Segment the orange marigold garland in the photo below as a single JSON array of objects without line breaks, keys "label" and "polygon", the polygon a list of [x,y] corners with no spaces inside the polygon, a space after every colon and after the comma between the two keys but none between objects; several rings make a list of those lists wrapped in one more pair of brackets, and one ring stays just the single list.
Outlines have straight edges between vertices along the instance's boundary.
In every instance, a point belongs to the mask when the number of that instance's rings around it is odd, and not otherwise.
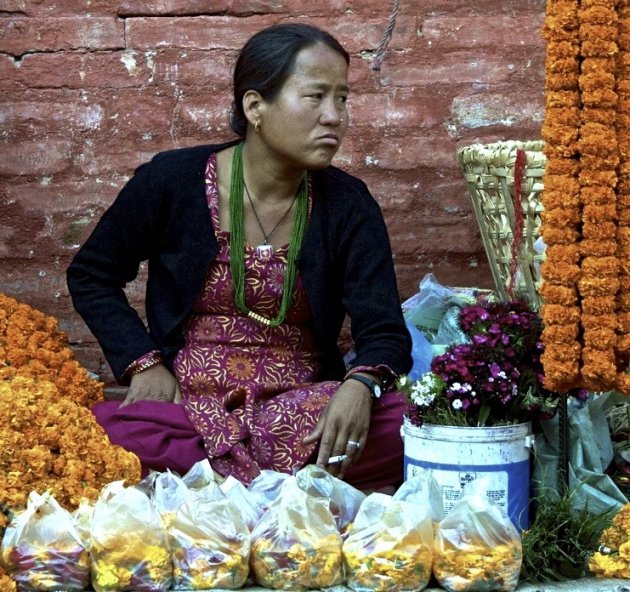
[{"label": "orange marigold garland", "polygon": [[[600,0],[597,5],[582,3],[578,11],[581,64],[579,79],[582,107],[582,122],[578,144],[580,155],[580,172],[578,176],[581,185],[582,237],[593,240],[611,240],[616,238],[616,193],[609,189],[617,184],[617,168],[620,160],[617,141],[616,118],[611,116],[617,109],[617,95],[615,91],[618,20],[616,9],[617,0]],[[593,391],[613,389],[616,381],[616,328],[607,326],[605,320],[615,316],[616,305],[593,315],[582,314],[581,321],[583,346],[582,351],[581,384],[588,389]],[[617,258],[582,251],[578,292],[582,303],[591,298],[617,295],[619,287]]]},{"label": "orange marigold garland", "polygon": [[580,168],[578,156],[578,138],[581,102],[578,83],[580,70],[579,59],[580,52],[578,6],[577,0],[548,0],[543,35],[547,41],[545,92],[546,107],[542,133],[545,144],[544,152],[547,159],[542,197],[543,208],[541,234],[547,248],[541,271],[542,279],[540,289],[543,300],[541,311],[544,327],[542,338],[545,348],[541,357],[545,370],[545,385],[551,390],[561,392],[578,386],[581,361],[579,344],[575,339],[579,334],[579,310],[577,298],[577,283],[580,277],[579,254],[574,248],[580,233],[580,185],[577,178]]},{"label": "orange marigold garland", "polygon": [[[621,317],[630,313],[630,256],[630,243],[628,239],[630,234],[630,0],[618,0],[618,38],[619,52],[617,58],[617,91],[619,99],[618,108],[618,123],[617,134],[620,160],[619,169],[619,182],[617,188],[617,211],[618,217],[617,250],[617,258],[620,263],[619,277],[620,281],[620,296],[618,300],[618,310]],[[618,358],[618,370],[616,378],[616,390],[630,395],[630,375],[625,371],[630,365],[630,327],[620,321],[618,328],[618,336],[616,347]]]},{"label": "orange marigold garland", "polygon": [[[545,348],[542,359],[547,387],[561,392],[578,386],[594,391],[614,389],[630,395],[630,264],[630,91],[630,0],[548,0],[543,34],[547,41],[545,97],[546,111],[542,132],[547,160],[542,197],[543,207],[541,234],[547,246],[546,259],[541,269],[540,291],[543,302],[541,312],[545,326],[542,338]],[[578,246],[578,256],[574,250],[568,246]],[[577,109],[580,121],[575,125]],[[577,315],[577,326],[572,325]]]}]

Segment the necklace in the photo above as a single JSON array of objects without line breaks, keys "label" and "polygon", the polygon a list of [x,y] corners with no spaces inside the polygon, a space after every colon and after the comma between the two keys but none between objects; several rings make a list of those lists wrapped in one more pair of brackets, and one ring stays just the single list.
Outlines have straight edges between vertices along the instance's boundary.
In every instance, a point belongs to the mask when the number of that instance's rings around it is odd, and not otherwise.
[{"label": "necklace", "polygon": [[[297,259],[305,233],[308,204],[308,188],[307,175],[305,175],[296,195],[297,206],[288,249],[287,260],[283,283],[283,290],[278,314],[274,319],[270,319],[249,309],[245,301],[244,212],[243,199],[244,181],[242,155],[243,143],[238,143],[235,148],[232,161],[231,184],[229,201],[230,213],[230,267],[233,280],[234,292],[234,298],[237,309],[243,314],[256,321],[267,326],[277,327],[284,321],[292,299],[296,281],[297,271]],[[287,216],[294,202],[283,216]],[[263,232],[266,240],[271,234],[267,235]]]},{"label": "necklace", "polygon": [[254,204],[247,186],[243,179],[243,185],[256,220],[261,231],[264,237],[264,244],[256,246],[256,251],[259,258],[265,261],[268,261],[274,252],[273,246],[269,242],[271,237],[279,226],[285,220],[292,208],[300,192],[298,191],[295,195],[289,206],[268,234],[266,233],[254,206]]}]

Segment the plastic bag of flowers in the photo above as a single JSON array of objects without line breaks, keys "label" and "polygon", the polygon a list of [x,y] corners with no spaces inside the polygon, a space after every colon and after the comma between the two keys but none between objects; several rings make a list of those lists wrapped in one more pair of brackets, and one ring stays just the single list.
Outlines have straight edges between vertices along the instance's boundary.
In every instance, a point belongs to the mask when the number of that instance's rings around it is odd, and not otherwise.
[{"label": "plastic bag of flowers", "polygon": [[335,519],[340,534],[344,539],[357,514],[362,503],[366,497],[364,493],[342,480],[333,476],[321,467],[314,465],[308,465],[295,474],[297,482],[301,489],[314,496],[327,500],[329,508]]},{"label": "plastic bag of flowers", "polygon": [[249,530],[241,515],[239,507],[232,501],[221,494],[220,498],[206,489],[190,492],[188,499],[177,510],[168,530],[169,542],[173,565],[173,590],[234,589],[242,587],[248,577],[251,540]]},{"label": "plastic bag of flowers", "polygon": [[288,474],[270,470],[261,470],[260,474],[252,480],[248,487],[248,489],[256,501],[265,511],[276,501],[280,494],[281,489],[284,482],[289,476]]},{"label": "plastic bag of flowers", "polygon": [[74,526],[77,530],[88,552],[91,544],[91,524],[94,507],[94,502],[86,498],[83,498],[75,510],[71,513]]},{"label": "plastic bag of flowers", "polygon": [[242,518],[250,531],[257,525],[265,510],[258,502],[253,494],[247,488],[243,483],[229,475],[218,487],[225,497],[231,501],[234,506],[238,507]]},{"label": "plastic bag of flowers", "polygon": [[172,582],[172,568],[166,532],[162,524],[160,516],[147,495],[135,486],[125,487],[123,481],[115,481],[104,487],[94,507],[91,524],[91,541],[90,554],[92,562],[91,578],[93,587],[96,592],[130,591],[143,592],[156,592],[169,589]]},{"label": "plastic bag of flowers", "polygon": [[167,469],[166,471],[153,473],[149,474],[142,482],[150,481],[150,486],[148,489],[148,494],[161,519],[165,529],[168,529],[181,505],[189,498],[190,491],[180,476]]},{"label": "plastic bag of flowers", "polygon": [[380,493],[372,493],[364,501],[343,545],[343,554],[348,587],[358,592],[402,592],[423,590],[427,585],[431,575],[433,548],[433,530],[428,506],[395,499],[391,496]]},{"label": "plastic bag of flowers", "polygon": [[220,477],[212,468],[208,459],[207,458],[197,462],[183,475],[182,479],[187,487],[190,489],[200,489],[207,486],[212,483],[216,483],[220,481]]},{"label": "plastic bag of flowers", "polygon": [[517,586],[522,560],[522,547],[520,535],[505,512],[487,497],[488,483],[483,478],[467,483],[461,496],[441,523],[436,533],[433,572],[439,584],[449,592],[512,592]]},{"label": "plastic bag of flowers", "polygon": [[341,550],[342,542],[334,518],[329,510],[327,501],[309,494],[300,488],[294,475],[288,476],[282,485],[279,496],[263,516],[260,522],[252,532],[252,544],[250,562],[251,572],[257,584],[269,588],[291,590],[302,590],[323,588],[342,584],[344,579]]},{"label": "plastic bag of flowers", "polygon": [[27,506],[25,510],[15,515],[5,532],[2,543],[2,558],[8,572],[16,583],[19,591],[53,591],[62,589],[69,592],[86,590],[90,583],[90,572],[89,555],[84,541],[75,527],[72,516],[68,511],[61,507],[51,494],[31,492],[28,497]]},{"label": "plastic bag of flowers", "polygon": [[444,503],[441,488],[437,481],[433,476],[432,471],[419,467],[414,467],[415,474],[404,482],[395,493],[393,497],[394,499],[417,504],[428,508],[431,518],[432,524],[435,529],[443,519],[445,515]]}]

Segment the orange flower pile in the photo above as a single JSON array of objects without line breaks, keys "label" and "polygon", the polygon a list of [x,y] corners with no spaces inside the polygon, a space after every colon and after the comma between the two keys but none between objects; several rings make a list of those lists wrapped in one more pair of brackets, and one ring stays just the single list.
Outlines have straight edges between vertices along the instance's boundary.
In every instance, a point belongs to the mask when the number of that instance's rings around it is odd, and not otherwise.
[{"label": "orange flower pile", "polygon": [[542,266],[540,291],[543,301],[541,313],[545,327],[542,335],[545,351],[542,357],[546,388],[558,392],[580,387],[593,391],[616,389],[630,395],[630,375],[626,374],[630,357],[630,266],[627,262],[630,252],[629,215],[624,213],[625,206],[630,203],[630,167],[628,147],[630,86],[624,78],[630,76],[630,38],[628,34],[628,0],[548,0],[543,34],[547,41],[545,97],[546,111],[542,132],[547,160],[542,197],[543,209],[541,234],[546,245],[546,259]]},{"label": "orange flower pile", "polygon": [[56,319],[12,298],[0,293],[0,378],[12,377],[17,374],[50,380],[64,397],[88,407],[104,398],[103,384],[93,379],[86,370],[78,362],[68,344],[67,336],[60,330]]},{"label": "orange flower pile", "polygon": [[[25,506],[29,493],[49,491],[62,506],[69,510],[75,509],[82,499],[95,500],[106,483],[123,479],[135,484],[141,477],[140,461],[136,456],[111,443],[89,409],[90,404],[103,398],[103,385],[92,378],[76,360],[55,320],[24,304],[0,294],[0,476],[0,538],[7,525],[7,516]],[[5,583],[6,575],[0,570],[0,590],[12,590],[11,585]]]}]

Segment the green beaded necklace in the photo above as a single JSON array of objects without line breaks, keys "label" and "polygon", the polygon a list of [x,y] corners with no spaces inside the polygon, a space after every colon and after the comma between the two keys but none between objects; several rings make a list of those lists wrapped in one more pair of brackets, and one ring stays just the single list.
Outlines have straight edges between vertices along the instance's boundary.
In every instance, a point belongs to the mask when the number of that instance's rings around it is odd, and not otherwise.
[{"label": "green beaded necklace", "polygon": [[296,261],[303,241],[306,226],[308,205],[308,186],[306,174],[299,188],[294,222],[289,243],[286,268],[284,276],[283,291],[279,310],[277,315],[273,320],[248,309],[245,300],[244,223],[244,207],[243,202],[244,180],[242,156],[243,142],[235,146],[232,162],[231,182],[229,206],[230,210],[230,267],[233,280],[235,304],[241,313],[258,322],[267,326],[277,327],[284,321],[291,302],[296,281],[297,271]]}]

